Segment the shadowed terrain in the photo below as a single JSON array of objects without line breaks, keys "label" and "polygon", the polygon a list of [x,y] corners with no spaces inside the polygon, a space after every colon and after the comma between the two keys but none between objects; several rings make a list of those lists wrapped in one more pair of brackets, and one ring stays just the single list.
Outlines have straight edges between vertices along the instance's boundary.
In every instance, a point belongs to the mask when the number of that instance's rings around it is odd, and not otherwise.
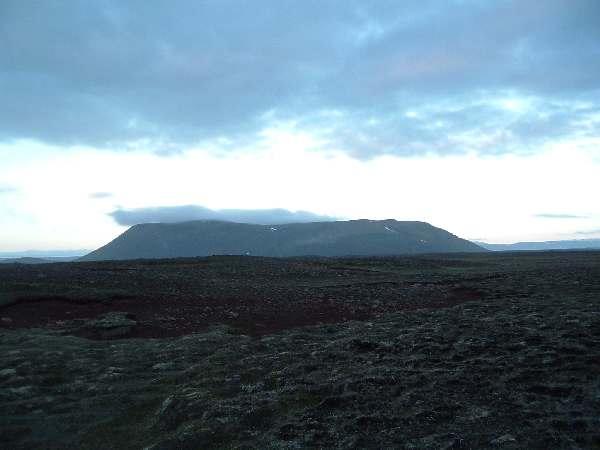
[{"label": "shadowed terrain", "polygon": [[234,257],[29,265],[7,264],[0,266],[0,440],[5,448],[150,448],[154,449],[207,448],[599,448],[600,437],[600,252],[564,252],[556,253],[498,254],[487,253],[378,258],[312,258],[282,259]]}]

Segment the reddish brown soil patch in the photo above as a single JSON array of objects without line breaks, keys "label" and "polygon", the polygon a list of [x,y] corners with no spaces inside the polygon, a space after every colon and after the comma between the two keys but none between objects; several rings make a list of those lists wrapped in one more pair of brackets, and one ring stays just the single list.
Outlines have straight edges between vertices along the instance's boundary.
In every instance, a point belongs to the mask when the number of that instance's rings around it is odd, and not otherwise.
[{"label": "reddish brown soil patch", "polygon": [[367,320],[387,313],[422,308],[442,308],[468,301],[481,299],[487,291],[482,287],[489,275],[484,274],[475,279],[449,277],[444,267],[454,267],[454,260],[439,260],[433,272],[427,273],[414,269],[428,262],[413,258],[310,260],[227,257],[193,259],[29,265],[3,265],[0,269],[1,288],[0,297],[14,298],[17,302],[0,307],[0,328],[53,327],[72,333],[86,321],[112,311],[124,312],[134,315],[138,325],[125,337],[164,337],[184,335],[204,330],[214,324],[227,324],[244,334],[262,335],[296,327],[353,320]]},{"label": "reddish brown soil patch", "polygon": [[[1,327],[13,329],[18,328],[46,327],[58,329],[65,328],[71,329],[80,322],[96,318],[111,311],[130,313],[139,324],[124,337],[159,338],[184,335],[204,330],[211,325],[220,324],[230,325],[241,333],[256,336],[268,334],[291,328],[321,324],[345,322],[351,320],[367,320],[385,313],[422,308],[443,308],[482,298],[481,291],[465,288],[453,288],[432,293],[424,291],[419,302],[380,300],[359,303],[347,302],[343,296],[331,298],[297,298],[290,302],[280,298],[267,298],[247,297],[214,299],[182,296],[170,298],[160,297],[119,298],[108,301],[97,301],[60,296],[22,298],[15,303],[0,309]],[[94,338],[91,334],[84,331],[72,331],[73,334]]]}]

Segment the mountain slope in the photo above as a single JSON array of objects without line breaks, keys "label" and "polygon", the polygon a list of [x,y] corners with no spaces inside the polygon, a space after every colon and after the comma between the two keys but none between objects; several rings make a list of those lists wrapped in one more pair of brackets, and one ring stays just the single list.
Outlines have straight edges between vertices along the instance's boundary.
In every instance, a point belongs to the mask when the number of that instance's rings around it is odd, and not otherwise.
[{"label": "mountain slope", "polygon": [[82,261],[148,258],[169,258],[231,254],[281,257],[311,255],[319,256],[382,255],[449,252],[477,252],[486,250],[473,243],[459,238],[446,231],[423,222],[401,222],[393,220],[374,221],[368,220],[302,223],[278,225],[262,225],[215,221],[198,221],[169,224],[160,223],[135,225],[105,246],[81,258]]}]

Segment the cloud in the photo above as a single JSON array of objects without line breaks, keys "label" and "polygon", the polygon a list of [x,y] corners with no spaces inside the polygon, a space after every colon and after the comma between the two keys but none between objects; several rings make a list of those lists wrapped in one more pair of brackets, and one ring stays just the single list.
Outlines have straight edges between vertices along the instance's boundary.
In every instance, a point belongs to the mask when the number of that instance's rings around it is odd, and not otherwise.
[{"label": "cloud", "polygon": [[184,206],[159,207],[132,209],[118,209],[109,214],[119,225],[128,226],[143,223],[171,223],[198,220],[215,220],[269,225],[274,224],[327,221],[337,220],[335,218],[304,211],[291,211],[284,209],[258,209],[254,210],[236,209],[228,209],[214,210],[200,206],[188,205]]},{"label": "cloud", "polygon": [[580,231],[576,231],[574,234],[578,235],[591,236],[596,236],[600,237],[600,228],[596,228],[598,229],[584,230]]},{"label": "cloud", "polygon": [[181,149],[202,142],[229,142],[228,149],[260,142],[262,130],[284,122],[323,137],[328,146],[365,158],[386,153],[404,155],[473,151],[490,154],[534,151],[550,139],[600,134],[600,26],[600,3],[595,0],[545,0],[543,8],[535,0],[507,0],[499,3],[475,0],[431,1],[289,0],[262,2],[201,2],[186,0],[172,2],[116,1],[36,2],[35,7],[21,0],[4,0],[0,9],[0,30],[5,50],[0,55],[0,88],[3,93],[3,106],[0,110],[0,141],[31,138],[59,145],[80,144],[99,147],[149,149],[163,155],[177,154]]},{"label": "cloud", "polygon": [[110,198],[114,195],[112,193],[108,192],[94,192],[89,195],[90,198],[95,199],[103,199]]},{"label": "cloud", "polygon": [[5,194],[9,194],[17,192],[18,190],[17,188],[10,186],[0,185],[0,195]]},{"label": "cloud", "polygon": [[588,216],[580,215],[566,214],[544,213],[540,214],[537,214],[533,217],[545,219],[586,219],[590,217]]}]

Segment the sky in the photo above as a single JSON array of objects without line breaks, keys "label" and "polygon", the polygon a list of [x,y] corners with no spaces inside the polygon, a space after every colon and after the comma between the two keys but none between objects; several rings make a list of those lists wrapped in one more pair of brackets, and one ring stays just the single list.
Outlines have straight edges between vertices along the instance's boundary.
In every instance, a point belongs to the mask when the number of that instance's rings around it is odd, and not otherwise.
[{"label": "sky", "polygon": [[0,251],[71,249],[92,249],[107,243],[134,223],[208,218],[263,223],[366,218],[426,221],[465,238],[495,243],[600,237],[600,18],[600,2],[593,0],[410,0],[196,1],[151,2],[132,0],[64,1],[2,0],[0,10]]}]

